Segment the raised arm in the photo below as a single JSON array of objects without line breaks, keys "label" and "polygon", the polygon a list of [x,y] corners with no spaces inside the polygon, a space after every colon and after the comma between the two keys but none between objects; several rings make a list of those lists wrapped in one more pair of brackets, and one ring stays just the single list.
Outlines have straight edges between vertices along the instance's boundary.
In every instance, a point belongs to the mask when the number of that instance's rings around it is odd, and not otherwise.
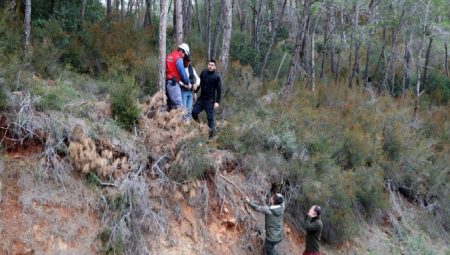
[{"label": "raised arm", "polygon": [[259,206],[255,203],[253,202],[249,202],[249,204],[252,208],[253,209],[258,212],[266,214],[272,214],[271,210],[270,210],[269,206]]},{"label": "raised arm", "polygon": [[313,218],[311,216],[307,215],[305,221],[305,229],[307,232],[311,232],[320,230],[320,225],[318,221],[313,221]]}]

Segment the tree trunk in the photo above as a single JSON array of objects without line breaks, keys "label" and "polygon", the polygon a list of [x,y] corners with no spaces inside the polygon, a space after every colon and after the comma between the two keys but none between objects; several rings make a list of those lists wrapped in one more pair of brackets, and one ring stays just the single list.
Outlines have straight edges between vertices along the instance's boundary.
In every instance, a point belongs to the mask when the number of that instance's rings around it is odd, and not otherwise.
[{"label": "tree trunk", "polygon": [[31,0],[26,0],[25,3],[25,7],[24,26],[24,39],[23,41],[24,45],[24,49],[25,53],[27,53],[30,45],[31,24]]},{"label": "tree trunk", "polygon": [[422,58],[423,46],[425,38],[426,28],[426,24],[424,24],[422,35],[419,45],[419,50],[417,56],[416,71],[417,75],[416,88],[416,100],[414,110],[413,119],[414,121],[419,108],[420,102],[420,97],[423,92],[422,90],[421,92],[421,82],[420,65]]},{"label": "tree trunk", "polygon": [[300,64],[304,66],[306,66],[310,63],[307,62],[307,49],[308,39],[311,21],[311,12],[308,10],[306,21],[302,38],[302,44],[300,52]]},{"label": "tree trunk", "polygon": [[165,69],[166,47],[166,34],[167,22],[168,8],[168,4],[167,0],[160,0],[160,14],[159,37],[159,58],[158,71],[159,69],[158,76],[158,90],[161,91],[165,91]]},{"label": "tree trunk", "polygon": [[[352,53],[353,55],[352,49],[354,45],[354,35],[356,27],[356,20],[355,16],[353,16],[352,21],[352,25],[350,37],[350,47],[349,51],[348,62],[349,70],[351,70],[352,66]],[[352,14],[353,12],[356,16],[356,2],[353,3],[353,7]]]},{"label": "tree trunk", "polygon": [[237,15],[240,27],[239,25],[239,27],[241,32],[244,32],[247,28],[247,22],[246,11],[243,7],[240,0],[237,0],[236,3]]},{"label": "tree trunk", "polygon": [[268,62],[268,60],[272,52],[276,37],[277,30],[281,19],[282,19],[287,0],[283,0],[283,2],[281,6],[281,10],[278,6],[278,2],[273,6],[272,15],[273,24],[272,28],[272,32],[268,49],[265,55],[262,67],[260,73],[259,77],[262,78]]},{"label": "tree trunk", "polygon": [[112,5],[111,0],[106,0],[106,11],[107,17],[110,17],[112,12]]},{"label": "tree trunk", "polygon": [[128,4],[127,11],[128,15],[131,15],[132,14],[132,10],[134,6],[134,0],[128,0]]},{"label": "tree trunk", "polygon": [[216,59],[216,56],[218,45],[219,38],[223,28],[223,17],[222,19],[223,14],[225,1],[223,0],[221,0],[221,1],[218,13],[217,14],[216,24],[213,35],[212,46],[210,54],[212,58]]},{"label": "tree trunk", "polygon": [[326,18],[324,24],[324,28],[323,43],[321,53],[321,61],[320,70],[319,79],[323,79],[325,60],[325,56],[327,52],[329,36],[329,19],[330,21],[329,14],[330,12],[328,7],[325,8],[327,8],[326,13]]},{"label": "tree trunk", "polygon": [[[355,76],[356,73],[359,73],[359,59],[360,37],[356,39],[356,35],[355,34],[358,26],[359,12],[359,7],[357,3],[354,3],[353,10],[355,15],[354,16],[352,22],[352,32],[351,39],[353,45],[354,43],[354,59],[353,68],[352,65],[350,66],[351,70],[351,75],[350,73],[348,84],[348,85],[350,89],[353,85],[353,80]],[[352,52],[350,49],[350,53]],[[350,64],[352,64],[351,62],[350,60]],[[349,55],[352,56],[352,54]]]},{"label": "tree trunk", "polygon": [[253,46],[259,54],[260,40],[260,20],[262,4],[262,0],[253,0],[253,4],[252,8],[253,14],[253,25],[252,29],[253,41]]},{"label": "tree trunk", "polygon": [[[395,28],[393,31],[392,36],[392,47],[388,62],[385,69],[385,73],[382,85],[384,87],[389,87],[391,95],[394,95],[395,85],[395,49],[397,42],[398,33],[400,32],[403,23],[403,19],[405,12],[405,8],[403,8],[399,19],[399,23]],[[391,82],[388,82],[388,78],[390,74],[391,76]]]},{"label": "tree trunk", "polygon": [[230,45],[232,29],[232,0],[223,0],[224,2],[224,28],[223,35],[222,48],[220,57],[220,61],[223,75],[226,76],[228,72],[228,68]]},{"label": "tree trunk", "polygon": [[[349,86],[351,89],[353,80],[354,79],[356,74],[360,75],[359,74],[359,58],[360,42],[356,42],[354,56],[354,64],[352,70],[351,75],[349,79]],[[357,86],[359,83],[359,79],[357,79]]]},{"label": "tree trunk", "polygon": [[192,15],[192,1],[190,0],[183,0],[183,38],[187,38],[190,33],[191,33]]},{"label": "tree trunk", "polygon": [[145,0],[146,2],[146,7],[144,19],[144,27],[146,27],[152,24],[151,13],[152,15],[152,0]]},{"label": "tree trunk", "polygon": [[304,37],[306,37],[308,24],[309,22],[306,16],[310,17],[310,8],[312,3],[311,0],[307,0],[304,2],[304,6],[302,14],[300,18],[298,33],[296,37],[296,42],[292,54],[291,62],[289,67],[287,79],[284,85],[284,95],[287,96],[292,92],[294,82],[297,74],[301,67],[300,63],[302,59],[302,52],[304,45]]},{"label": "tree trunk", "polygon": [[334,43],[335,42],[336,24],[336,10],[335,8],[332,12],[331,20],[331,24],[330,31],[331,29],[330,42],[330,46],[329,44],[330,52],[330,73],[334,75],[336,71],[335,66],[335,59],[336,47]]},{"label": "tree trunk", "polygon": [[368,38],[366,38],[367,42],[366,57],[365,67],[364,78],[363,76],[364,82],[364,87],[366,87],[369,81],[369,66],[371,53],[372,43],[371,41],[373,37],[373,29],[371,26],[373,22],[373,13],[375,6],[379,3],[375,0],[371,0],[369,4],[369,8],[368,25],[370,27],[368,31]]},{"label": "tree trunk", "polygon": [[211,1],[213,0],[205,0],[205,7],[206,17],[205,32],[207,47],[206,57],[208,62],[211,57],[210,52],[211,54],[211,28],[211,16],[212,8]]},{"label": "tree trunk", "polygon": [[[339,77],[341,57],[343,49],[343,47],[345,39],[345,35],[344,28],[345,30],[345,25],[343,21],[342,15],[341,13],[340,26],[341,30],[340,37],[340,44],[337,58],[335,72],[336,70],[335,77],[335,82],[336,84]],[[341,12],[342,14],[342,9]]]},{"label": "tree trunk", "polygon": [[409,39],[410,40],[405,43],[404,59],[404,63],[402,79],[402,92],[401,90],[402,96],[407,88],[409,87],[408,81],[409,79],[408,75],[410,66],[411,54],[410,56],[409,46],[412,39],[411,40],[412,35],[410,35]]},{"label": "tree trunk", "polygon": [[80,13],[81,23],[85,22],[84,21],[86,8],[86,1],[88,0],[82,0],[81,5],[81,9]]},{"label": "tree trunk", "polygon": [[199,9],[198,0],[194,0],[196,12],[197,19],[197,23],[198,31],[200,35],[201,38],[205,38],[202,36],[204,36],[202,32],[202,22],[201,15]]},{"label": "tree trunk", "polygon": [[125,16],[125,5],[124,0],[120,0],[120,19],[123,20]]},{"label": "tree trunk", "polygon": [[447,42],[444,43],[445,51],[445,68],[447,77],[449,77],[448,59],[448,53]]},{"label": "tree trunk", "polygon": [[368,82],[369,82],[369,66],[371,51],[371,45],[372,29],[369,29],[368,37],[369,35],[369,37],[367,41],[366,59],[365,65],[364,78],[364,87],[366,87]]},{"label": "tree trunk", "polygon": [[51,3],[51,11],[52,15],[56,15],[57,13],[59,0],[52,0]]},{"label": "tree trunk", "polygon": [[432,47],[433,38],[434,37],[430,36],[429,43],[427,49],[425,61],[424,70],[423,79],[422,83],[425,90],[425,86],[427,85],[428,71],[430,67],[429,68],[430,55]]},{"label": "tree trunk", "polygon": [[114,12],[117,17],[118,20],[120,20],[120,10],[121,12],[120,4],[120,0],[114,0],[114,8],[115,8]]},{"label": "tree trunk", "polygon": [[175,43],[176,45],[180,45],[183,41],[183,31],[182,4],[181,0],[174,0],[174,13],[175,19],[174,17],[175,25],[174,23],[175,37]]},{"label": "tree trunk", "polygon": [[315,49],[315,33],[318,21],[322,11],[322,8],[320,8],[315,21],[313,28],[311,32],[311,68],[310,72],[311,78],[311,83],[312,91],[315,91]]},{"label": "tree trunk", "polygon": [[[377,64],[376,66],[373,74],[377,76],[381,65],[381,61],[384,56],[384,53],[387,42],[386,29],[386,24],[384,24],[383,27],[383,41],[382,46],[379,57],[378,58]],[[381,89],[381,85],[378,86],[378,90],[380,93]]]}]

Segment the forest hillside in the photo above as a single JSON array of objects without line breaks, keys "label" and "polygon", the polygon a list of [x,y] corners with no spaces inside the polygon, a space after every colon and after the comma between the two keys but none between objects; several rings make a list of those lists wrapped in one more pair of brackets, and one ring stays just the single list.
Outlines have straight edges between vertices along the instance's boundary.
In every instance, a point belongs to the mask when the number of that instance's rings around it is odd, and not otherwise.
[{"label": "forest hillside", "polygon": [[[278,254],[301,254],[305,248],[305,216],[312,205],[321,205],[323,226],[321,248],[322,254],[450,254],[450,81],[448,63],[450,12],[448,0],[393,1],[377,0],[352,1],[302,0],[159,0],[0,0],[0,237],[0,254],[256,254],[262,254],[266,234],[263,215],[254,211],[245,201],[246,196],[260,204],[267,204],[271,193],[282,193],[285,199],[284,238],[276,247]],[[222,82],[222,101],[215,111],[216,135],[209,140],[206,113],[201,113],[200,122],[184,120],[186,109],[167,110],[165,56],[182,43],[189,45],[192,64],[198,73],[207,68],[209,58],[217,59],[217,72]]]}]

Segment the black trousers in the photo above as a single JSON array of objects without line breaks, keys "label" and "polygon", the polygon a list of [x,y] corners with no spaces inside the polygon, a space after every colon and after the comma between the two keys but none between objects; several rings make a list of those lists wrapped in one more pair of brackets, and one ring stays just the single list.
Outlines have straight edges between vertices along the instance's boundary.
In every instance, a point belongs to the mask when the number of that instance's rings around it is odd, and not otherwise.
[{"label": "black trousers", "polygon": [[265,242],[265,247],[266,255],[276,255],[275,246],[281,241],[275,242],[273,242],[266,239]]},{"label": "black trousers", "polygon": [[214,129],[214,100],[210,100],[198,99],[193,107],[192,114],[193,119],[197,121],[199,121],[199,120],[198,116],[201,111],[206,110],[207,117],[208,121],[208,126],[211,131],[215,130]]}]

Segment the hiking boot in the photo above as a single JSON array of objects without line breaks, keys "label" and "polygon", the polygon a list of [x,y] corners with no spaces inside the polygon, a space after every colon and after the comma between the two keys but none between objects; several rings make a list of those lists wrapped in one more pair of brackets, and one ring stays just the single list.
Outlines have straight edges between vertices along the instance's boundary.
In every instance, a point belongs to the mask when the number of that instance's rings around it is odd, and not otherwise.
[{"label": "hiking boot", "polygon": [[215,134],[215,130],[211,129],[213,130],[209,130],[209,134],[208,138],[210,139],[214,138]]}]

